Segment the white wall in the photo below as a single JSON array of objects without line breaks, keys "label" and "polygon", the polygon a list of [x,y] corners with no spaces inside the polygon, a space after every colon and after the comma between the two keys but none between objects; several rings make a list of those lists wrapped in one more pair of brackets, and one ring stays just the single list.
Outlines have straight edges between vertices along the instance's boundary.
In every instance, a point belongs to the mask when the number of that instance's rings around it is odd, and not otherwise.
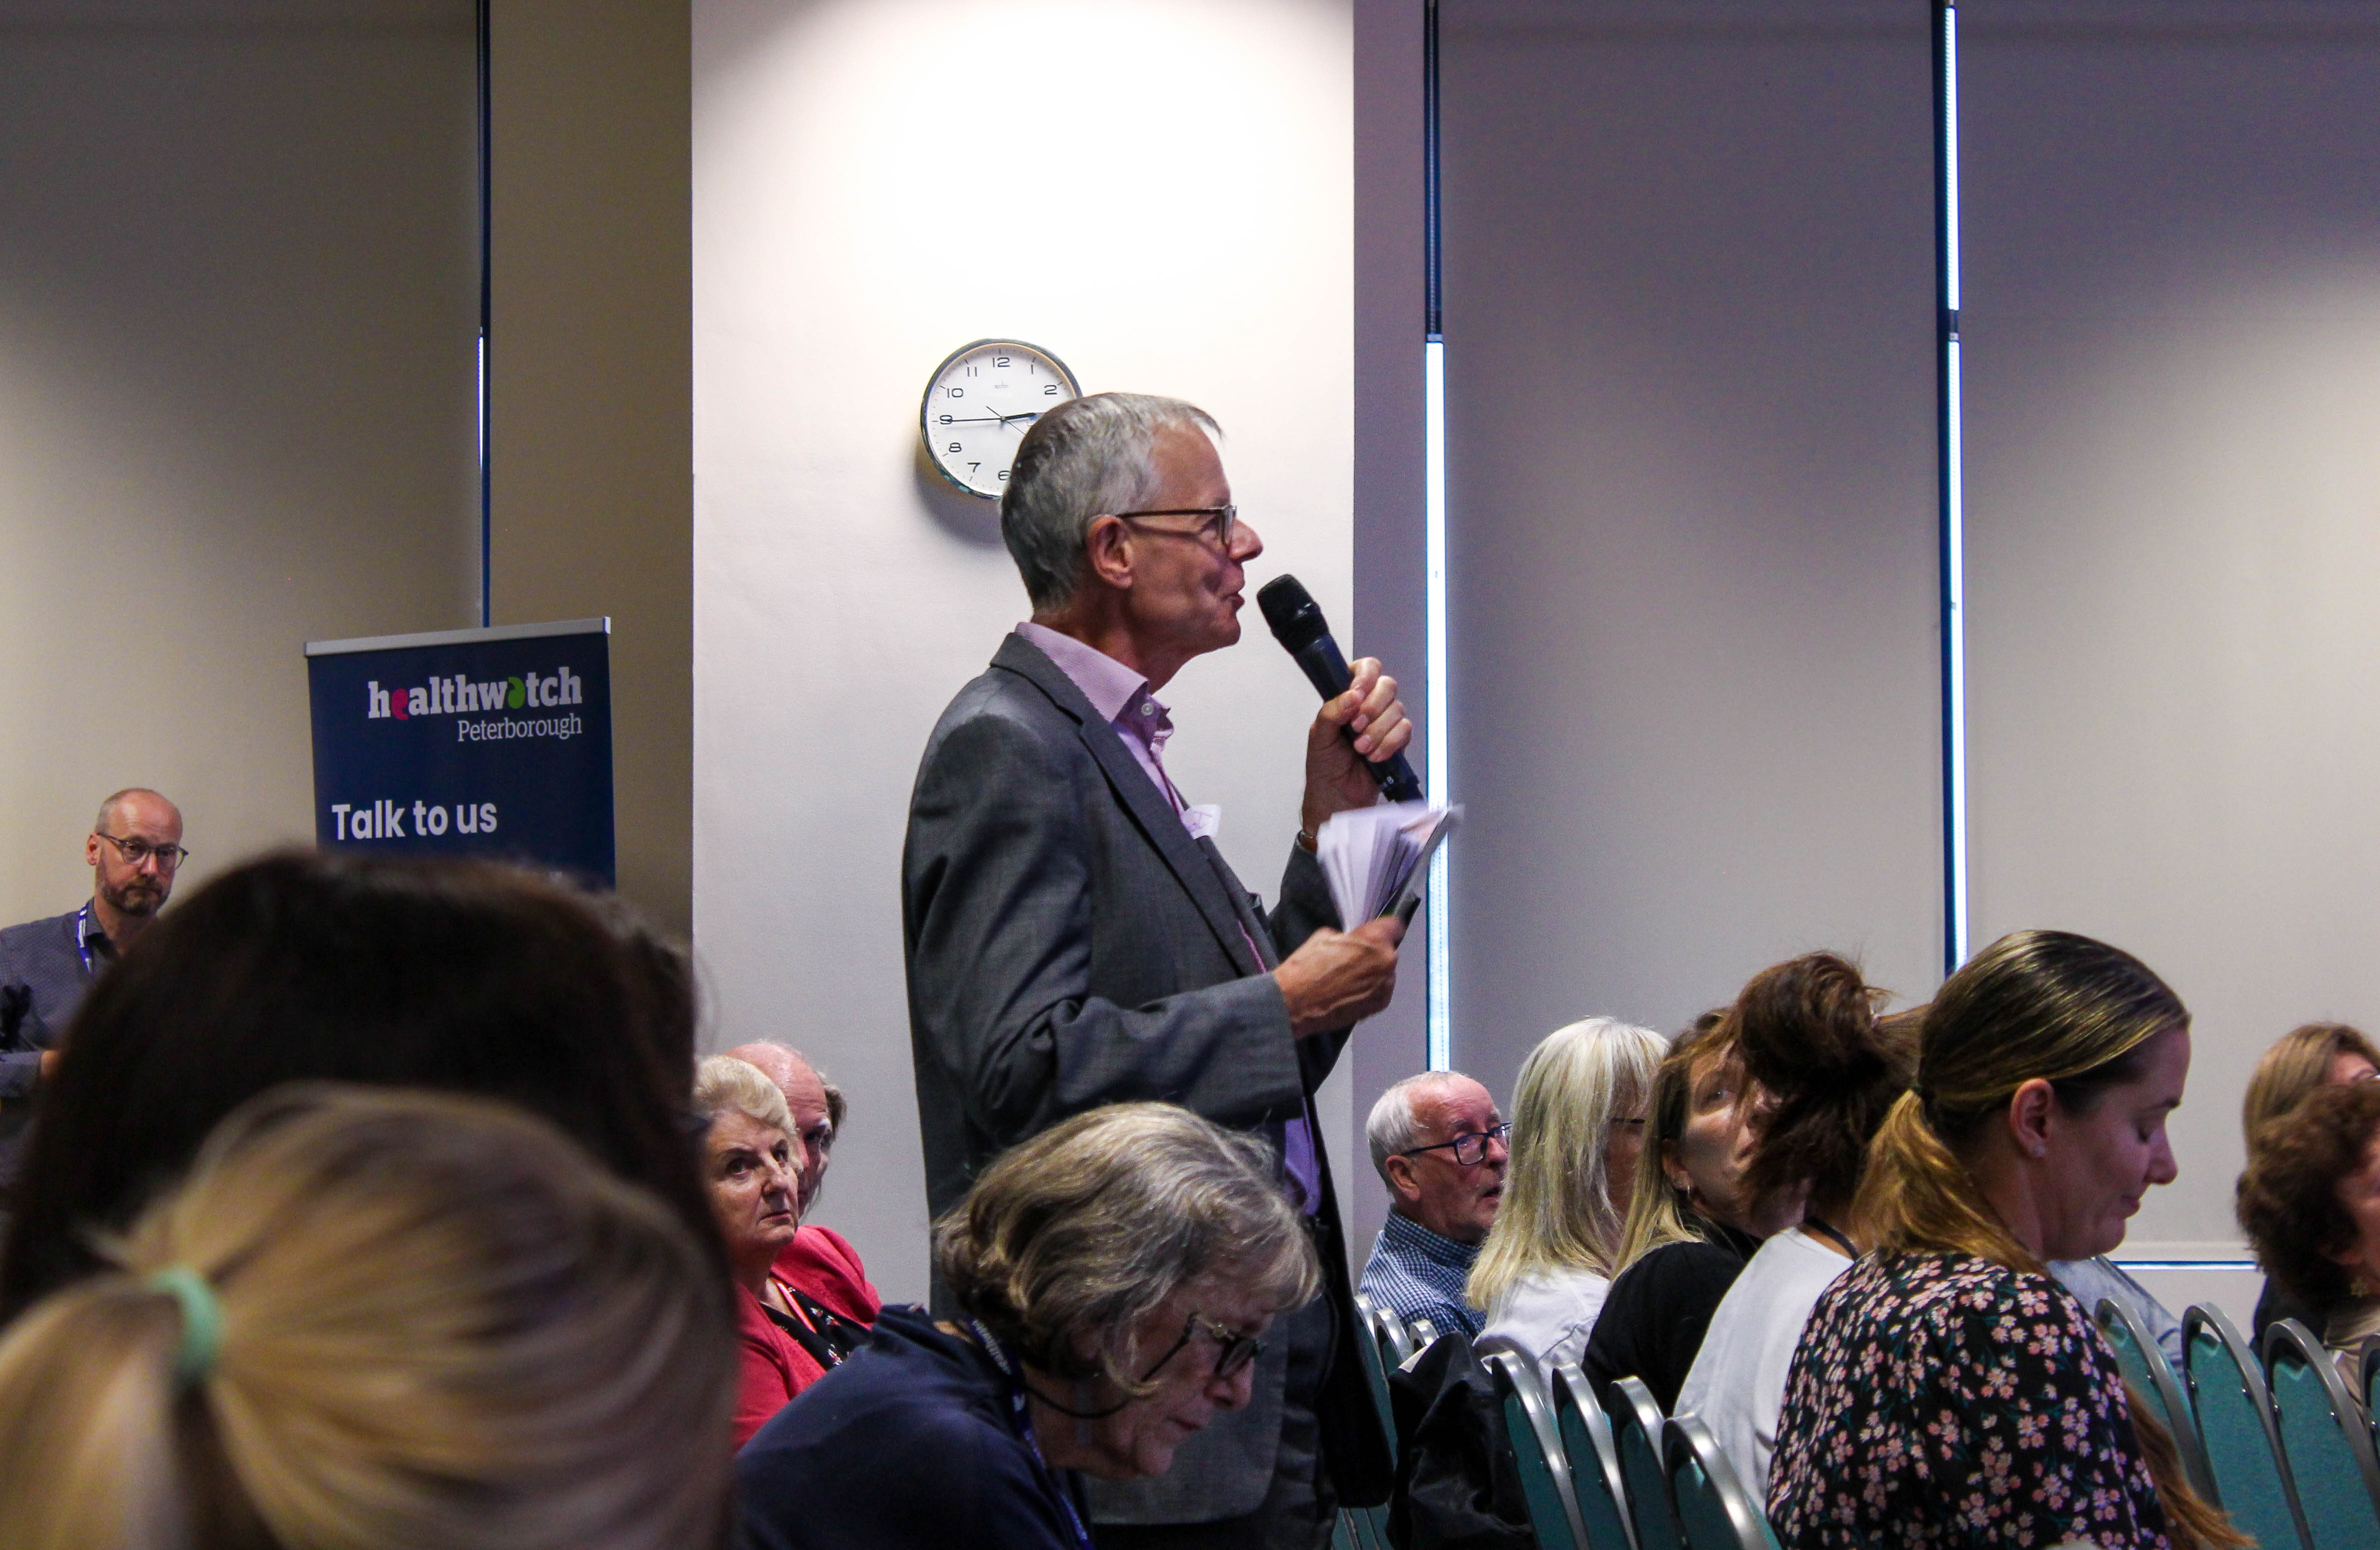
[{"label": "white wall", "polygon": [[[1348,0],[695,0],[696,922],[717,1014],[713,1047],[767,1035],[805,1047],[851,1096],[853,1112],[818,1219],[851,1235],[889,1297],[923,1295],[926,1226],[901,957],[897,862],[915,763],[938,712],[1026,609],[990,504],[947,491],[917,456],[917,404],[929,370],[953,347],[981,335],[1017,336],[1054,350],[1090,390],[1130,389],[1187,396],[1220,417],[1236,499],[1268,544],[1256,576],[1293,569],[1336,616],[1350,609],[1352,132]],[[1241,646],[1192,666],[1169,691],[1178,727],[1168,762],[1187,793],[1225,806],[1222,848],[1252,885],[1271,895],[1295,824],[1303,735],[1313,695],[1251,612]],[[1344,1178],[1351,1125],[1342,1082],[1325,1104]]]},{"label": "white wall", "polygon": [[2380,765],[2380,614],[2372,607],[2380,529],[2380,211],[2370,196],[2380,154],[2380,16],[2363,3],[2065,5],[1969,0],[1961,12],[1972,786],[1976,946],[2020,925],[2080,929],[2131,950],[2169,980],[2195,1013],[2191,1098],[2173,1124],[2181,1180],[2148,1196],[2125,1252],[2152,1258],[2238,1253],[2231,1184],[2242,1160],[2238,1103],[2255,1057],[2291,1025],[2323,1017],[2380,1027],[2380,829],[2371,772]]},{"label": "white wall", "polygon": [[0,923],[55,914],[90,896],[82,840],[101,797],[124,784],[151,783],[181,802],[193,858],[181,891],[261,846],[312,841],[311,771],[303,641],[475,624],[479,571],[475,406],[476,255],[472,6],[454,0],[0,0]]}]

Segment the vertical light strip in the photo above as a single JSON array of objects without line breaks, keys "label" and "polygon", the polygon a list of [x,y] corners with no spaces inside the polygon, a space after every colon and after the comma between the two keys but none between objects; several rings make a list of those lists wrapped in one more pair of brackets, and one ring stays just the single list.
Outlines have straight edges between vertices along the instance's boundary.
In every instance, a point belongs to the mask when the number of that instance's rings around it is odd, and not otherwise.
[{"label": "vertical light strip", "polygon": [[1969,947],[1969,894],[1963,571],[1963,504],[1958,109],[1958,76],[1955,4],[1940,6],[1940,99],[1941,300],[1942,611],[1945,733],[1946,972],[1956,969],[1967,957]]},{"label": "vertical light strip", "polygon": [[[1435,804],[1451,805],[1451,690],[1448,663],[1445,404],[1442,290],[1439,0],[1427,0],[1424,10],[1423,111],[1425,224],[1425,555],[1427,794]],[[1451,852],[1457,842],[1451,838],[1434,854],[1427,886],[1426,956],[1426,1069],[1451,1070]]]},{"label": "vertical light strip", "polygon": [[[1450,759],[1451,728],[1447,649],[1444,342],[1435,334],[1425,341],[1425,365],[1427,724],[1429,729],[1425,780],[1430,800],[1442,805],[1451,803]],[[1451,1070],[1450,912],[1451,839],[1434,854],[1428,883],[1429,907],[1427,919],[1427,1065],[1429,1070]]]},{"label": "vertical light strip", "polygon": [[490,459],[489,355],[492,311],[492,62],[491,0],[477,0],[475,27],[477,64],[476,96],[479,239],[479,328],[477,357],[480,578],[480,624],[483,628],[492,624],[492,485]]}]

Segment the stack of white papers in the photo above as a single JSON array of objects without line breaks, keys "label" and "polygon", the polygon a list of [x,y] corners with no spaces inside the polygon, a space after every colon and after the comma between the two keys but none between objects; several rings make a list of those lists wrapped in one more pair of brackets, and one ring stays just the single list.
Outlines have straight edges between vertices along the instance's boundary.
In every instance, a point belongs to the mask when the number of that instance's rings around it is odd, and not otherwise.
[{"label": "stack of white papers", "polygon": [[1426,884],[1428,858],[1457,825],[1461,811],[1416,801],[1344,811],[1326,820],[1317,837],[1317,853],[1343,925],[1350,928],[1366,920],[1392,913],[1408,919]]}]

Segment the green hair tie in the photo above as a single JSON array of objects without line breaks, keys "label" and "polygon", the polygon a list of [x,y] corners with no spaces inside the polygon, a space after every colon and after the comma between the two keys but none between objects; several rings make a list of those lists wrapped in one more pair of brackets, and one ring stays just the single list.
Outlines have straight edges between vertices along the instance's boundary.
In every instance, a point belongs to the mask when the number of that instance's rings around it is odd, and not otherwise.
[{"label": "green hair tie", "polygon": [[172,1295],[178,1303],[184,1327],[176,1361],[176,1379],[186,1389],[202,1383],[212,1371],[219,1352],[222,1334],[222,1309],[215,1292],[199,1272],[186,1265],[175,1265],[148,1277],[145,1284],[152,1289]]}]

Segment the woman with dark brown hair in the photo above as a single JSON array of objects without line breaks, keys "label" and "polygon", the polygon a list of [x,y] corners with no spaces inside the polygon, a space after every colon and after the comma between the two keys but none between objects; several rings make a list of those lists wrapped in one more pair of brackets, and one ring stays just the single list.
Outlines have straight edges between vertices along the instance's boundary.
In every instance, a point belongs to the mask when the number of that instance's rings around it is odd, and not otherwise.
[{"label": "woman with dark brown hair", "polygon": [[93,1235],[122,1227],[183,1172],[213,1126],[248,1098],[285,1081],[315,1079],[471,1093],[509,1100],[552,1120],[622,1180],[649,1188],[672,1208],[718,1264],[723,1305],[725,1265],[686,1122],[694,1009],[681,956],[624,914],[519,868],[325,852],[265,856],[218,877],[157,922],[92,988],[71,1025],[32,1132],[0,1274],[0,1316],[100,1267]]},{"label": "woman with dark brown hair", "polygon": [[2366,1339],[2380,1333],[2380,1083],[2356,1082],[2320,1087],[2289,1116],[2289,1122],[2265,1132],[2237,1190],[2237,1216],[2268,1277],[2301,1304],[2325,1311],[2312,1326],[2339,1356],[2351,1387],[2360,1387],[2361,1374],[2351,1367]]},{"label": "woman with dark brown hair", "polygon": [[[2320,1022],[2302,1024],[2279,1039],[2261,1057],[2247,1084],[2242,1105],[2243,1134],[2252,1169],[2264,1137],[2287,1131],[2286,1123],[2307,1099],[2328,1085],[2368,1083],[2380,1075],[2380,1052],[2360,1030],[2343,1023]],[[2318,1331],[2324,1327],[2330,1311],[2326,1303],[2309,1300],[2280,1278],[2269,1273],[2252,1314],[2252,1336],[2260,1342],[2269,1325],[2291,1317]]]},{"label": "woman with dark brown hair", "polygon": [[2177,1176],[2165,1123],[2182,1098],[2191,1056],[2188,1010],[2143,963],[2107,945],[2069,933],[2029,930],[1997,940],[1947,980],[1924,1018],[1913,1087],[1893,1103],[1873,1142],[1852,1214],[1875,1245],[1818,1300],[1794,1357],[1779,1427],[1767,1505],[1784,1550],[1842,1550],[1881,1543],[2018,1547],[2084,1541],[2103,1550],[2188,1550],[2245,1544],[2188,1485],[2164,1430],[2128,1401],[2120,1369],[2088,1312],[2045,1270],[2047,1259],[2085,1259],[2114,1248],[2146,1190]]},{"label": "woman with dark brown hair", "polygon": [[1767,1096],[1756,1123],[1743,1188],[1755,1198],[1800,1203],[1796,1222],[1768,1238],[1734,1282],[1716,1312],[1678,1397],[1678,1409],[1703,1419],[1755,1496],[1765,1495],[1787,1375],[1811,1308],[1866,1246],[1865,1226],[1853,1206],[1871,1138],[1909,1082],[1911,1050],[1879,1024],[1875,1007],[1882,994],[1866,986],[1855,966],[1838,955],[1819,951],[1765,970],[1745,986],[1730,1015],[1730,1026],[1748,1075]]}]

